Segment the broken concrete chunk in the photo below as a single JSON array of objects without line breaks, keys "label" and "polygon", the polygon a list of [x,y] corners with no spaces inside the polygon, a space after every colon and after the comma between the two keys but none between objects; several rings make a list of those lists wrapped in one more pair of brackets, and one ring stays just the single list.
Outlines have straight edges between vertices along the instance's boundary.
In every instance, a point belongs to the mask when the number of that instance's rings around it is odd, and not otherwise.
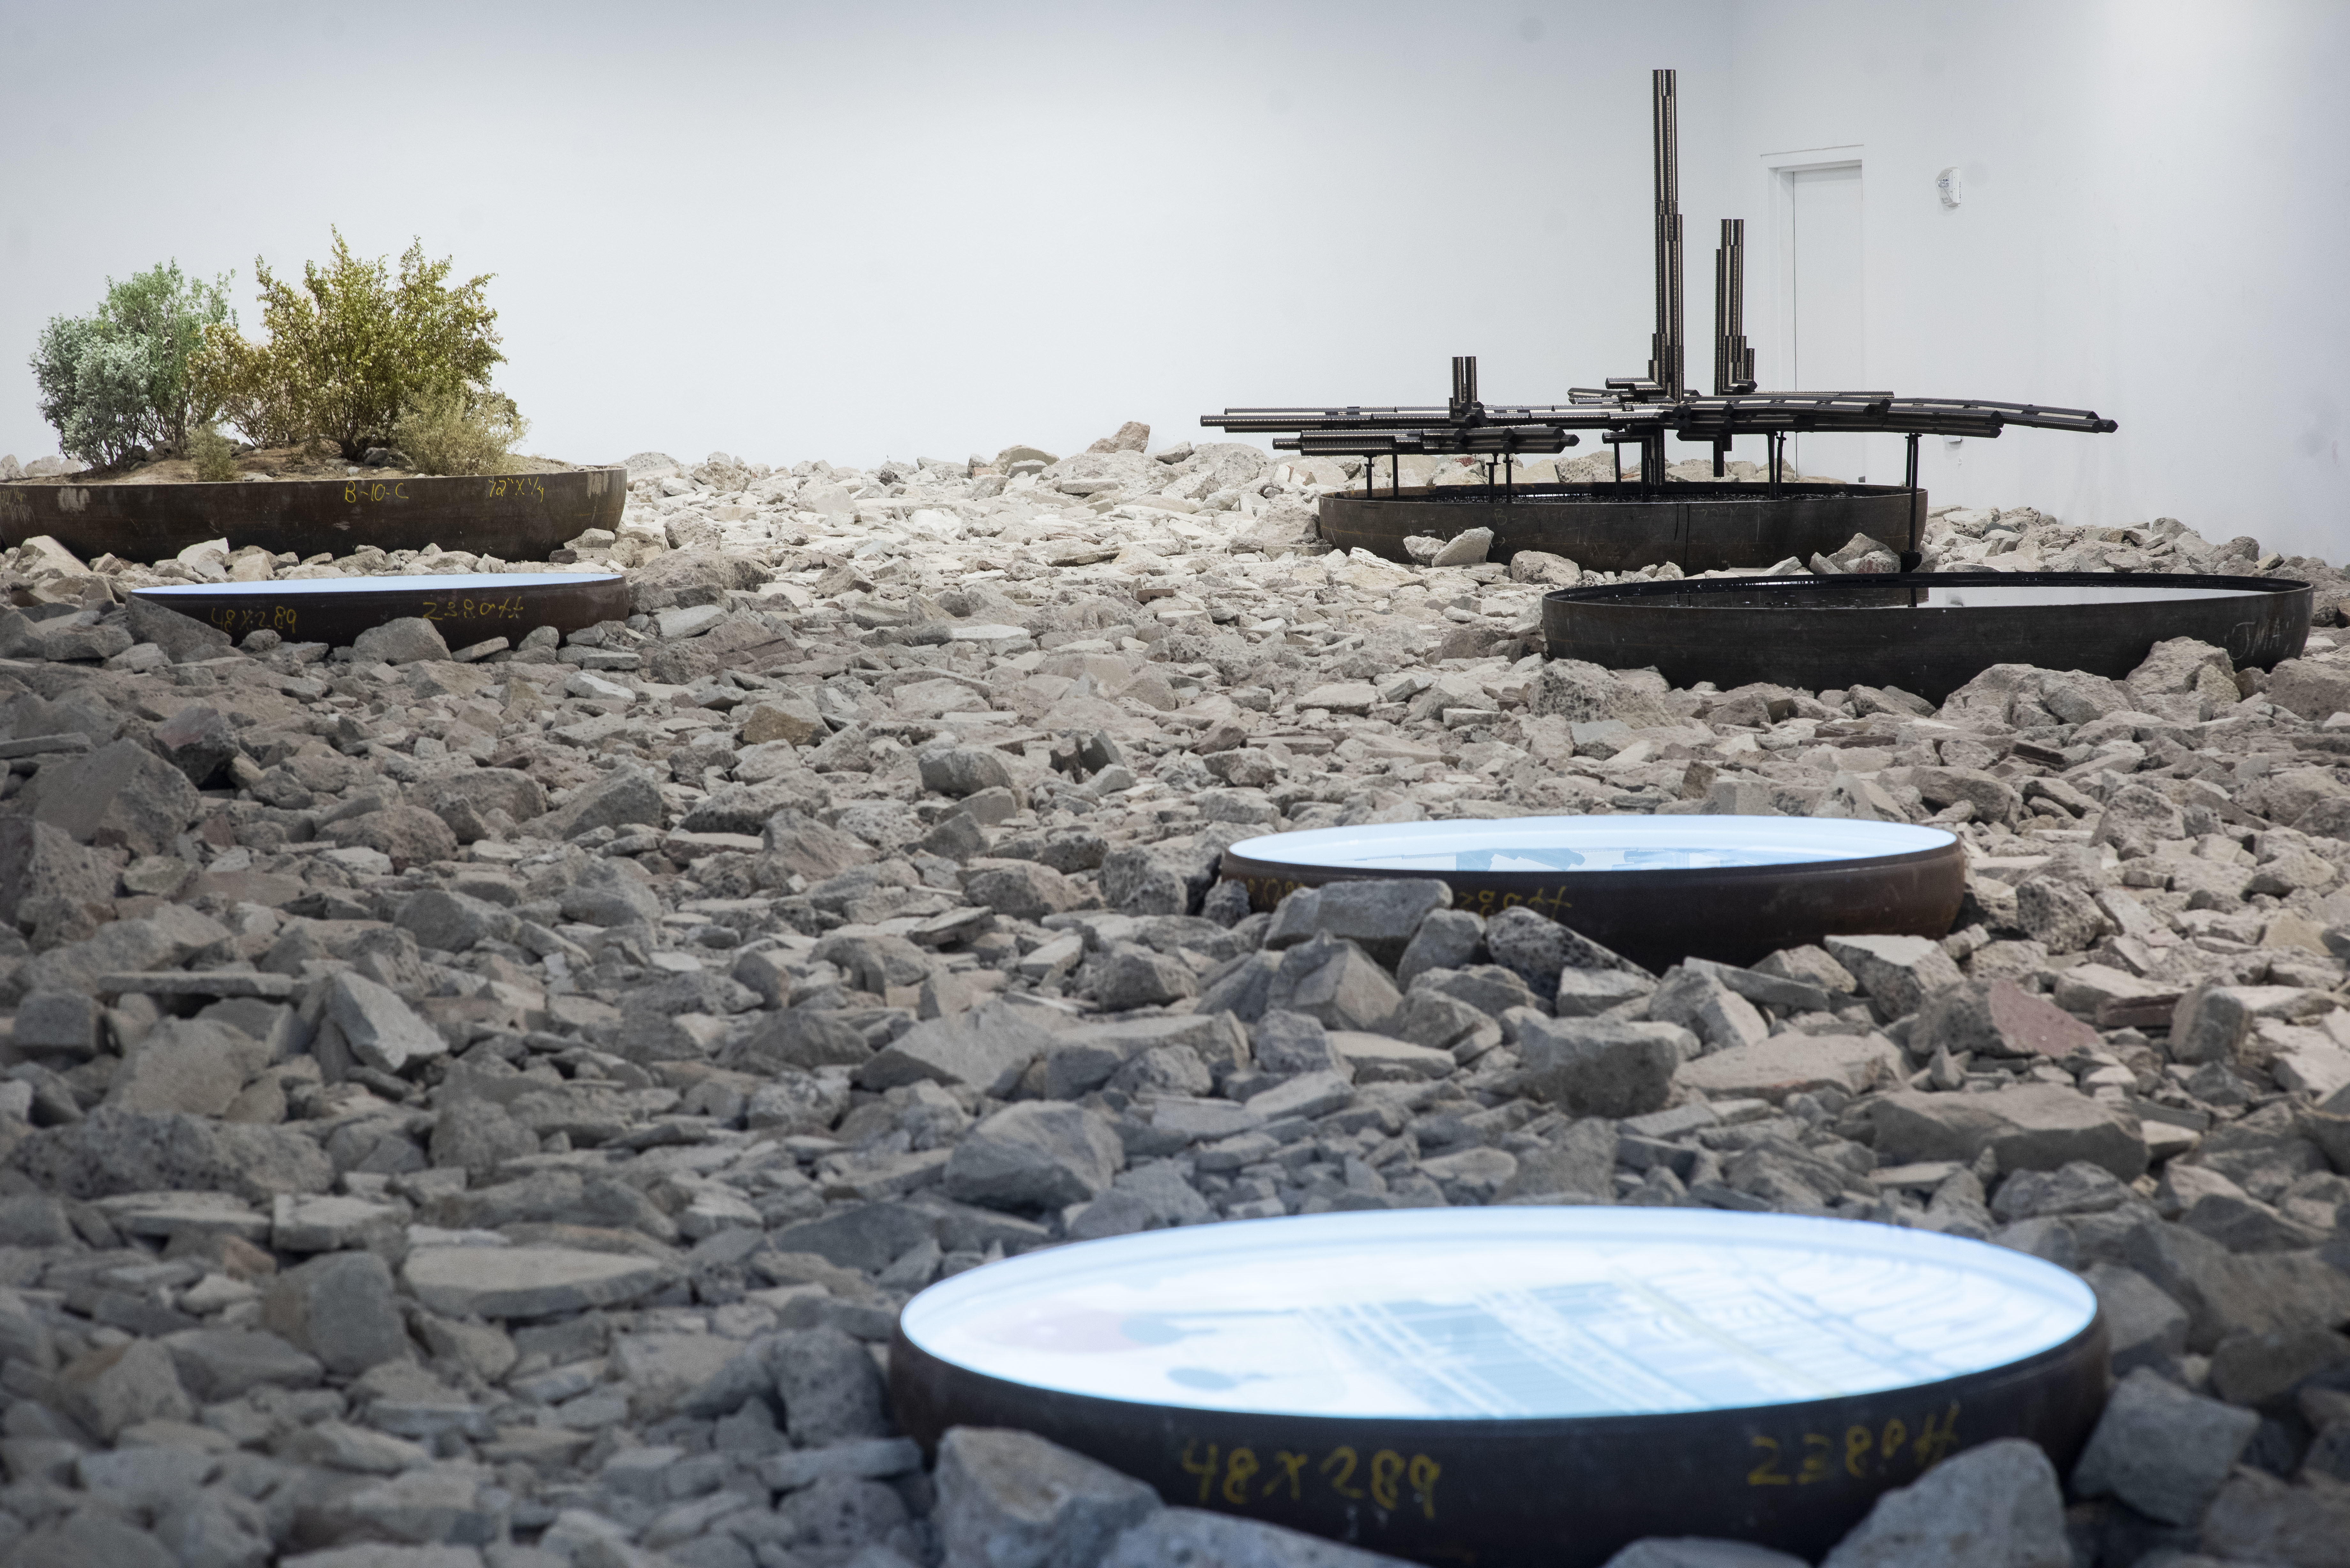
[{"label": "broken concrete chunk", "polygon": [[438,1031],[417,1016],[393,990],[360,975],[345,971],[329,981],[326,1014],[340,1031],[352,1053],[367,1066],[397,1075],[417,1063],[447,1054],[449,1043]]},{"label": "broken concrete chunk", "polygon": [[1964,978],[1939,943],[1928,938],[1913,936],[1830,936],[1825,940],[1826,953],[1854,977],[1858,989],[1871,999],[1881,1017],[1889,1020],[1918,1011],[1925,997]]},{"label": "broken concrete chunk", "polygon": [[395,665],[449,659],[450,651],[436,624],[421,617],[399,618],[360,632],[351,644],[353,659],[358,662],[380,662]]},{"label": "broken concrete chunk", "polygon": [[1266,1007],[1311,1015],[1329,1028],[1375,1031],[1392,1015],[1402,998],[1387,972],[1355,943],[1322,932],[1282,955],[1266,994]]},{"label": "broken concrete chunk", "polygon": [[[1159,1499],[1148,1485],[1030,1433],[999,1428],[955,1428],[941,1439],[935,1483],[939,1497],[937,1521],[947,1568],[1005,1568],[1016,1563],[1044,1568],[1073,1568],[1098,1563],[1127,1529],[1160,1511]],[[1176,1560],[1170,1556],[1152,1560],[1159,1564]]]},{"label": "broken concrete chunk", "polygon": [[2065,1568],[2072,1561],[2065,1532],[2064,1502],[2054,1468],[2035,1444],[2009,1438],[1984,1444],[1942,1460],[1915,1483],[1882,1494],[1864,1519],[1822,1560],[1822,1568],[1917,1568],[1922,1564],[1995,1563],[2003,1568]]},{"label": "broken concrete chunk", "polygon": [[1579,1115],[1622,1118],[1662,1109],[1670,1098],[1675,1073],[1685,1060],[1698,1055],[1698,1043],[1689,1031],[1674,1023],[1594,1019],[1534,1019],[1521,1023],[1518,1044],[1527,1070],[1529,1092]]},{"label": "broken concrete chunk", "polygon": [[134,855],[150,856],[166,852],[196,815],[202,803],[194,784],[177,767],[135,742],[122,739],[68,763],[44,768],[26,792],[34,820],[57,828],[78,843],[127,849]]},{"label": "broken concrete chunk", "polygon": [[348,1376],[410,1353],[410,1345],[389,1266],[373,1252],[356,1251],[328,1254],[282,1273],[270,1285],[263,1299],[261,1326],[312,1356],[330,1372]]},{"label": "broken concrete chunk", "polygon": [[675,1277],[669,1266],[647,1258],[546,1246],[492,1248],[434,1245],[410,1252],[401,1275],[419,1301],[430,1309],[454,1317],[478,1316],[497,1319],[542,1319],[606,1305],[623,1305],[659,1290]]},{"label": "broken concrete chunk", "polygon": [[2052,1170],[2078,1158],[2100,1166],[2126,1182],[2145,1172],[2147,1152],[2135,1117],[2106,1103],[2088,1099],[2067,1088],[2050,1085],[2020,1085],[1977,1095],[1898,1093],[1877,1098],[1873,1106],[1879,1158],[1887,1165],[1944,1158],[1969,1164],[1987,1149],[1992,1152],[2002,1173],[2023,1169]]},{"label": "broken concrete chunk", "polygon": [[1392,970],[1399,964],[1423,922],[1431,913],[1450,909],[1451,896],[1449,885],[1433,877],[1344,880],[1292,893],[1280,903],[1263,945],[1276,951],[1295,946],[1320,932],[1355,942],[1380,964]]},{"label": "broken concrete chunk", "polygon": [[1904,1070],[1899,1050],[1880,1035],[1859,1036],[1784,1033],[1749,1044],[1710,1053],[1680,1065],[1675,1078],[1684,1087],[1700,1090],[1711,1099],[1761,1098],[1778,1104],[1794,1093],[1814,1093],[1832,1088],[1846,1096],[1856,1096],[1897,1080]]},{"label": "broken concrete chunk", "polygon": [[1010,1106],[978,1122],[957,1144],[944,1170],[944,1189],[951,1198],[982,1206],[1030,1212],[1088,1199],[1107,1189],[1125,1158],[1122,1144],[1106,1119],[1079,1106],[1029,1101]]}]

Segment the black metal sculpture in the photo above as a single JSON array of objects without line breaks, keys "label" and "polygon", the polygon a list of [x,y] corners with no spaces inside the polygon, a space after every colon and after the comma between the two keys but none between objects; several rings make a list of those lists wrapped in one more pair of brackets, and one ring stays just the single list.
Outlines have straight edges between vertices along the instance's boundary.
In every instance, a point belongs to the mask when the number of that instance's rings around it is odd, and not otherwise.
[{"label": "black metal sculpture", "polygon": [[[1623,501],[1700,502],[1689,484],[1668,485],[1666,440],[1711,446],[1717,482],[1737,436],[1762,434],[1769,448],[1768,487],[1710,484],[1701,503],[1712,506],[1841,496],[1856,503],[1900,494],[1910,548],[1922,526],[1924,499],[1918,488],[1918,440],[1925,434],[1991,439],[2010,425],[2084,432],[2112,431],[2116,423],[2090,410],[1978,400],[1905,398],[1886,390],[1757,391],[1753,353],[1743,336],[1743,220],[1725,220],[1715,260],[1715,359],[1712,394],[1694,393],[1684,383],[1682,220],[1679,208],[1676,72],[1654,71],[1652,93],[1656,323],[1646,376],[1608,379],[1602,389],[1571,388],[1566,404],[1489,406],[1478,398],[1475,357],[1454,358],[1451,396],[1444,407],[1232,408],[1202,418],[1201,425],[1234,433],[1274,433],[1274,449],[1306,455],[1363,457],[1365,497],[1374,496],[1377,459],[1390,460],[1389,504],[1405,501],[1399,458],[1419,453],[1484,456],[1489,505],[1532,502],[1551,510],[1579,502],[1609,504],[1612,510],[1587,526],[1635,522]],[[1785,438],[1821,431],[1900,433],[1908,439],[1902,486],[1795,485],[1783,480]],[[1513,460],[1519,454],[1554,454],[1577,443],[1585,431],[1619,450],[1615,483],[1593,486],[1515,486]],[[1802,533],[1825,537],[1843,524],[1835,509],[1810,504]],[[1758,551],[1782,547],[1790,535],[1766,522],[1748,530]],[[1444,509],[1458,532],[1463,498],[1444,501],[1431,493],[1419,499]],[[1625,481],[1620,448],[1638,449],[1638,478]],[[1400,517],[1374,533],[1440,531]],[[1712,566],[1768,565],[1781,556],[1710,561]],[[1880,504],[1853,522],[1877,527]],[[1544,525],[1551,534],[1568,525],[1555,515]],[[1858,526],[1828,541],[1832,549]]]}]

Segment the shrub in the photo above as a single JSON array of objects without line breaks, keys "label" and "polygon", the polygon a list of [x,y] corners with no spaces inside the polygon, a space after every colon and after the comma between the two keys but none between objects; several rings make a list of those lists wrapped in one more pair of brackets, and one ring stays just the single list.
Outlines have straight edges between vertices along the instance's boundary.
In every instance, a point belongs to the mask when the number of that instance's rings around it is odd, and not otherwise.
[{"label": "shrub", "polygon": [[424,389],[394,426],[392,444],[419,472],[434,474],[470,475],[508,472],[508,452],[528,430],[511,400],[494,391],[452,384]]},{"label": "shrub", "polygon": [[213,426],[207,424],[192,434],[188,441],[189,456],[192,459],[197,480],[208,483],[232,482],[238,478],[239,472],[231,444]]},{"label": "shrub", "polygon": [[369,447],[389,444],[400,416],[430,388],[486,382],[491,367],[502,361],[493,311],[483,299],[488,274],[449,287],[450,258],[428,263],[418,240],[401,256],[396,280],[382,261],[355,257],[338,231],[333,231],[333,256],[325,266],[306,263],[299,288],[274,277],[265,263],[255,262],[267,346],[255,346],[230,333],[213,334],[206,346],[205,385],[217,389],[242,431],[259,445],[315,436],[333,443],[347,459],[357,460]]},{"label": "shrub", "polygon": [[286,363],[267,344],[254,344],[225,325],[210,327],[192,366],[192,377],[208,402],[257,447],[285,447],[302,442],[314,435]]},{"label": "shrub", "polygon": [[57,431],[65,453],[104,467],[120,462],[140,449],[175,453],[185,452],[189,434],[218,416],[219,404],[191,369],[191,361],[212,329],[233,330],[234,317],[226,300],[226,275],[210,284],[184,277],[172,261],[118,283],[109,278],[106,299],[90,317],[52,317],[39,336],[32,360],[41,414]]}]

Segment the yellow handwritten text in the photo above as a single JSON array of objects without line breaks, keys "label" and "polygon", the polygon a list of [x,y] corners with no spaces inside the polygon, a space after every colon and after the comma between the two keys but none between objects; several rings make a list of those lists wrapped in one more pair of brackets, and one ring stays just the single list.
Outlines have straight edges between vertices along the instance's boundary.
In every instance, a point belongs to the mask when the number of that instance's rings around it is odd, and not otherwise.
[{"label": "yellow handwritten text", "polygon": [[1218,1501],[1233,1507],[1249,1507],[1277,1497],[1293,1503],[1307,1501],[1309,1470],[1330,1494],[1351,1503],[1367,1499],[1379,1510],[1389,1512],[1414,1508],[1428,1521],[1436,1518],[1436,1490],[1442,1474],[1442,1465],[1431,1456],[1381,1449],[1366,1459],[1350,1445],[1333,1449],[1315,1462],[1313,1453],[1275,1449],[1268,1460],[1248,1445],[1222,1449],[1221,1445],[1188,1440],[1180,1459],[1182,1470],[1198,1479],[1198,1502],[1203,1506]]},{"label": "yellow handwritten text", "polygon": [[523,617],[523,604],[518,596],[503,598],[476,598],[470,597],[422,600],[421,618],[442,621],[473,619],[498,620],[520,620]]},{"label": "yellow handwritten text", "polygon": [[[1958,1444],[1959,1403],[1952,1401],[1943,1412],[1928,1412],[1915,1431],[1901,1418],[1887,1419],[1879,1428],[1859,1424],[1848,1426],[1840,1436],[1809,1431],[1788,1439],[1756,1433],[1749,1438],[1753,1464],[1747,1473],[1748,1486],[1810,1485],[1835,1479],[1838,1472],[1854,1480],[1881,1479],[1898,1471],[1921,1472],[1949,1455]],[[1791,1475],[1785,1467],[1790,1461],[1796,1467]]]},{"label": "yellow handwritten text", "polygon": [[261,604],[217,606],[207,612],[206,618],[210,623],[234,634],[265,628],[290,638],[296,631],[297,617],[293,606]]}]

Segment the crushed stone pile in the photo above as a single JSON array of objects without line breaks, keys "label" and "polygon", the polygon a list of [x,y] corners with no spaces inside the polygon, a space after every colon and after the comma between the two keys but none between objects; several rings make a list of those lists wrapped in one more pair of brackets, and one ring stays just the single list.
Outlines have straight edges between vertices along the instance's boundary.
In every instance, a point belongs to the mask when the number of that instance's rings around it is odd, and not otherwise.
[{"label": "crushed stone pile", "polygon": [[[394,622],[346,649],[246,639],[121,601],[140,582],[485,568],[446,554],[268,557],[225,544],[164,563],[84,562],[39,539],[0,556],[0,1563],[443,1568],[907,1568],[907,1564],[1367,1564],[1388,1560],[1192,1509],[1023,1433],[961,1430],[929,1462],[892,1425],[881,1366],[898,1305],[933,1280],[1065,1241],[1284,1213],[1522,1201],[1681,1206],[1834,1216],[1990,1240],[2080,1272],[2105,1304],[2119,1382],[2095,1440],[2068,1476],[2027,1443],[1968,1449],[1878,1505],[1828,1563],[2340,1563],[2350,1535],[2350,649],[2326,632],[2266,675],[2199,643],[2165,641],[2125,680],[2002,664],[1935,707],[1899,690],[1694,689],[1540,656],[1538,595],[1596,576],[1557,557],[1403,565],[1322,548],[1313,514],[1347,470],[1220,442],[1151,453],[1138,425],[1087,452],[838,468],[635,457],[622,525],[521,569],[625,567],[630,618],[458,661],[432,622]],[[1970,851],[1968,901],[1948,939],[1852,936],[1738,969],[1699,961],[1595,981],[1586,945],[1524,909],[1482,919],[1409,882],[1256,913],[1215,868],[1232,841],[1283,828],[1583,811],[1787,813],[1946,825]],[[2317,582],[2323,628],[2350,587],[2334,568],[2178,524],[2085,530],[2032,511],[1941,511],[1929,532],[1929,567],[2269,573]],[[1656,1540],[1626,1550],[1623,1568],[1794,1560]]]}]

